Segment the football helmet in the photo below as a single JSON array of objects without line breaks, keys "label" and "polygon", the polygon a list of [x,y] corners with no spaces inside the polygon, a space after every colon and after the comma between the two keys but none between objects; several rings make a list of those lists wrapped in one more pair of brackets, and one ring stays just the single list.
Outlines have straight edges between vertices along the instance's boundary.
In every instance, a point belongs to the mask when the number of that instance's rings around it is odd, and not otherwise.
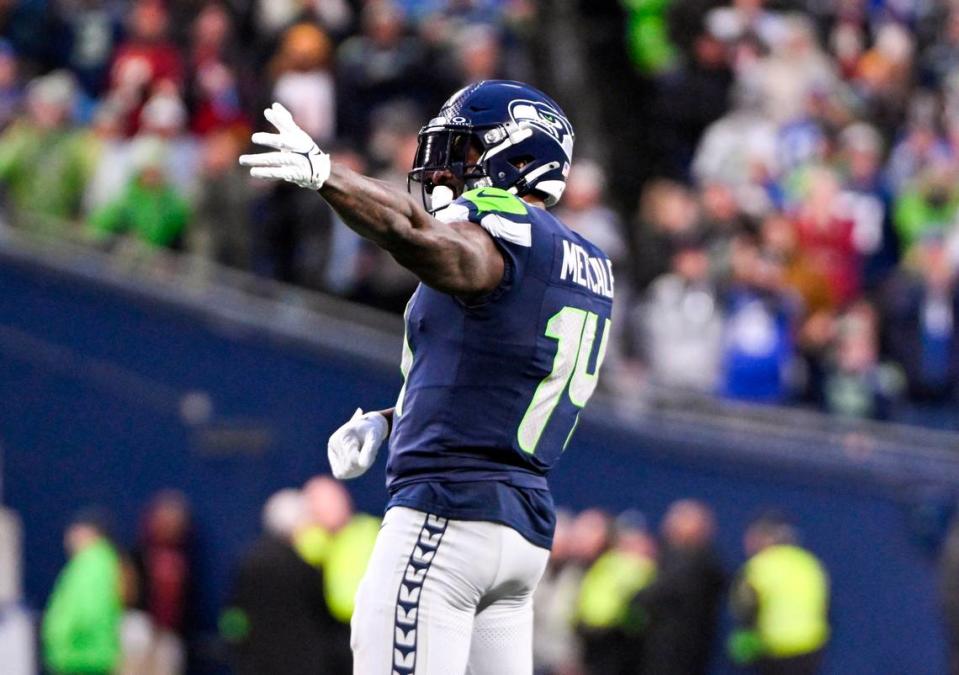
[{"label": "football helmet", "polygon": [[[486,80],[468,86],[451,95],[439,112],[419,133],[418,148],[408,180],[410,192],[418,185],[427,211],[435,212],[462,192],[481,187],[499,187],[519,196],[534,194],[543,199],[547,207],[555,205],[564,191],[572,157],[574,132],[571,124],[557,103],[537,89],[518,81]],[[435,192],[437,186],[447,187]]]}]

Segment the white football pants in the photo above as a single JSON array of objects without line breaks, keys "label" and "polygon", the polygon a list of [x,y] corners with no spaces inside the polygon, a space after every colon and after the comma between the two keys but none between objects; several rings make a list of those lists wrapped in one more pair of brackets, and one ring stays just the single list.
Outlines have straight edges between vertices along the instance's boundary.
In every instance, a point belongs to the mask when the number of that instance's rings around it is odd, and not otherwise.
[{"label": "white football pants", "polygon": [[530,543],[510,527],[490,522],[445,519],[404,507],[393,507],[386,514],[368,567],[357,594],[351,636],[355,675],[530,675],[532,671],[532,594],[546,566],[550,552]]}]

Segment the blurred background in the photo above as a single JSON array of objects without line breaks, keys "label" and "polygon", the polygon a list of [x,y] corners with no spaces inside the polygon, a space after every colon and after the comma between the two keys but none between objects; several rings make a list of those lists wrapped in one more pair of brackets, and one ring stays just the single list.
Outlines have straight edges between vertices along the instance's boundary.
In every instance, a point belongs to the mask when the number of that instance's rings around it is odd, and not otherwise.
[{"label": "blurred background", "polygon": [[535,665],[541,675],[689,675],[744,672],[909,675],[959,673],[959,529],[950,534],[959,488],[959,292],[959,4],[945,0],[224,0],[0,0],[0,673],[349,673],[348,628],[353,596],[386,502],[381,468],[344,487],[326,478],[325,438],[355,410],[390,407],[400,383],[401,313],[416,280],[386,255],[354,235],[315,193],[250,180],[236,162],[270,102],[279,99],[334,160],[403,187],[422,125],[459,86],[490,77],[527,80],[559,100],[577,130],[577,158],[557,216],[606,250],[616,268],[615,330],[599,391],[552,482],[561,513],[554,554],[537,599]]}]

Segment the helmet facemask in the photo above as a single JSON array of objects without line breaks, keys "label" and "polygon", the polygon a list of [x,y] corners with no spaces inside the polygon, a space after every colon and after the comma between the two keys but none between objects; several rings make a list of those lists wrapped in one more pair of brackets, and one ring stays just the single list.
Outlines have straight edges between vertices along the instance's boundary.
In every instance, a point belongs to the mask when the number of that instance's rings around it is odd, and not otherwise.
[{"label": "helmet facemask", "polygon": [[[408,189],[413,195],[418,184],[424,207],[433,214],[467,191],[492,184],[487,172],[486,163],[481,161],[484,150],[483,143],[473,127],[451,127],[434,127],[421,130],[412,170],[408,173]],[[436,191],[436,187],[444,187],[448,189]]]}]

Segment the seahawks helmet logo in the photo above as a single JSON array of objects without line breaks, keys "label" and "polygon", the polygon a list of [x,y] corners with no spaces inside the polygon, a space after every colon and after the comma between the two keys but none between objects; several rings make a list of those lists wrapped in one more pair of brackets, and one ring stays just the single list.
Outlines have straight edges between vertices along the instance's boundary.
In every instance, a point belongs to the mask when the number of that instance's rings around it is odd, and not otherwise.
[{"label": "seahawks helmet logo", "polygon": [[571,125],[567,119],[553,107],[543,102],[518,99],[510,102],[509,109],[511,120],[521,126],[530,125],[544,132],[553,138],[562,148],[569,160],[572,156],[574,134]]}]

